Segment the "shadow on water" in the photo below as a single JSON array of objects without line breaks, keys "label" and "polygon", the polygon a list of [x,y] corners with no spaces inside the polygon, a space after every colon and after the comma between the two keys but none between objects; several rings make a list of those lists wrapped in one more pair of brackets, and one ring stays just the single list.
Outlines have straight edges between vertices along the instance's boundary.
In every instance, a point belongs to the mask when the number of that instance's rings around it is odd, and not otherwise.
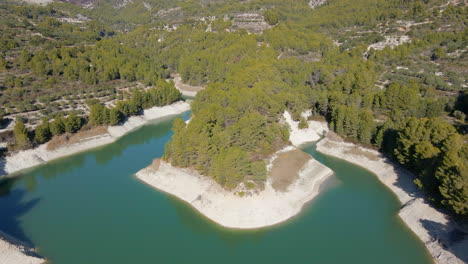
[{"label": "shadow on water", "polygon": [[5,164],[4,160],[0,158],[0,178],[1,176],[6,174],[5,168]]},{"label": "shadow on water", "polygon": [[[17,239],[24,242],[29,246],[33,245],[31,240],[26,236],[22,229],[21,224],[20,217],[26,213],[39,203],[40,199],[34,199],[25,202],[25,194],[36,190],[38,178],[49,180],[68,174],[76,169],[83,167],[90,155],[95,159],[97,163],[104,165],[122,154],[126,149],[132,145],[139,145],[146,144],[153,139],[163,136],[171,129],[173,116],[166,119],[157,121],[159,127],[165,128],[158,130],[154,133],[146,133],[144,128],[148,129],[155,124],[150,124],[123,137],[112,144],[98,148],[89,152],[85,152],[55,160],[39,166],[16,173],[14,177],[1,179],[0,182],[0,210],[1,214],[0,221],[0,230]],[[0,158],[0,175],[6,174],[4,160]],[[21,183],[24,187],[17,188]]]},{"label": "shadow on water", "polygon": [[[468,263],[468,235],[467,228],[455,222],[453,218],[449,217],[450,221],[446,224],[443,224],[422,218],[420,221],[423,227],[430,235],[433,241],[439,243],[443,248],[452,253],[457,257],[467,263]],[[423,199],[425,203],[432,204],[431,207],[445,215],[449,215],[444,209],[436,207],[431,203],[426,195],[417,186],[414,182],[414,178],[408,170],[399,165],[395,165],[394,162],[387,158],[384,159],[387,164],[394,164],[394,172],[396,173],[397,177],[396,182],[393,184],[402,190],[414,199]],[[311,154],[321,162],[327,165],[326,158],[328,156],[317,153],[315,145],[311,145],[312,152]],[[401,204],[398,200],[398,208],[396,208],[397,212],[401,209]],[[392,192],[392,194],[396,200],[396,195]]]},{"label": "shadow on water", "polygon": [[[468,263],[468,231],[459,225],[451,215],[444,209],[435,204],[429,198],[414,182],[414,178],[413,174],[403,167],[397,164],[393,161],[385,157],[385,162],[394,166],[394,171],[397,176],[396,182],[394,184],[414,199],[422,199],[426,203],[436,210],[448,217],[449,221],[447,224],[444,224],[422,218],[420,221],[424,229],[426,229],[433,241],[435,241],[441,245],[446,250],[452,253],[457,257],[467,263]],[[466,221],[465,219],[460,222]]]},{"label": "shadow on water", "polygon": [[0,218],[0,230],[4,231],[8,234],[21,241],[25,242],[28,246],[32,247],[33,245],[32,241],[30,240],[22,230],[20,217],[30,210],[38,204],[40,200],[36,198],[28,201],[23,201],[26,193],[25,189],[16,189],[12,190],[12,186],[14,186],[17,179],[8,178],[0,182],[0,197],[4,198],[0,200],[0,211],[2,212],[2,216]]},{"label": "shadow on water", "polygon": [[[95,159],[97,163],[103,166],[107,164],[115,158],[120,156],[128,148],[133,145],[140,145],[149,143],[152,139],[164,136],[172,127],[173,116],[166,119],[155,121],[155,123],[151,123],[119,139],[115,142],[111,144],[96,148],[96,149],[53,160],[42,165],[16,173],[14,176],[22,179],[25,184],[27,191],[31,192],[35,190],[37,177],[41,177],[46,180],[53,179],[57,177],[71,172],[76,169],[81,168],[85,163],[90,154]],[[163,128],[152,133],[147,133],[144,129],[151,129],[150,127],[155,124]],[[5,174],[5,166],[4,161],[0,159],[0,175]]]},{"label": "shadow on water", "polygon": [[172,116],[166,119],[157,121],[157,124],[161,129],[156,130],[154,133],[147,133],[146,129],[150,129],[153,124],[149,124],[119,139],[115,142],[102,148],[96,150],[92,153],[97,163],[101,165],[105,165],[109,162],[115,158],[119,156],[129,147],[133,145],[137,145],[148,144],[152,139],[164,136],[172,127],[172,123],[174,116]]},{"label": "shadow on water", "polygon": [[456,223],[450,222],[446,225],[429,220],[425,219],[420,220],[420,221],[424,228],[429,231],[431,238],[436,242],[440,244],[446,249],[452,253],[460,259],[466,263],[468,263],[468,233],[457,227]]},{"label": "shadow on water", "polygon": [[[67,162],[61,162],[62,159],[49,162],[40,166],[29,169],[24,170],[18,173],[14,173],[14,178],[8,178],[4,180],[13,182],[20,181],[24,184],[25,189],[23,190],[29,192],[34,192],[36,189],[38,178],[39,177],[46,180],[50,180],[56,178],[61,175],[68,173],[84,165],[86,159],[85,155],[77,155],[72,159],[67,159]],[[0,197],[3,196],[1,193],[5,193],[8,189],[13,187],[13,185],[5,185],[0,193]]]},{"label": "shadow on water", "polygon": [[5,167],[5,162],[4,158],[3,158],[7,150],[6,148],[0,147],[0,178],[1,176],[6,174]]}]

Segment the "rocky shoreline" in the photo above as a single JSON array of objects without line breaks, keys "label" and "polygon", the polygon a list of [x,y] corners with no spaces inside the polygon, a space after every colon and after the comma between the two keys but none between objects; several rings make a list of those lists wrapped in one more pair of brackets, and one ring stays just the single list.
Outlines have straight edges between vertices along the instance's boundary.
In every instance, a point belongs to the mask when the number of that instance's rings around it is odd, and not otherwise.
[{"label": "rocky shoreline", "polygon": [[322,184],[332,176],[333,172],[327,167],[323,165],[299,149],[299,146],[305,143],[318,140],[323,130],[328,128],[322,122],[308,121],[309,128],[300,130],[297,126],[299,122],[293,121],[289,113],[285,112],[283,116],[283,121],[290,126],[290,140],[294,146],[289,146],[273,154],[267,163],[268,177],[263,190],[248,190],[241,185],[235,190],[227,190],[223,188],[211,178],[198,174],[195,170],[178,168],[174,167],[170,164],[157,159],[153,164],[136,173],[136,177],[151,186],[161,191],[171,194],[188,203],[203,215],[222,226],[230,228],[247,229],[260,228],[277,224],[285,221],[300,213],[304,205],[319,195]]},{"label": "rocky shoreline", "polygon": [[431,206],[425,199],[425,195],[419,190],[413,181],[414,176],[402,168],[388,161],[377,151],[364,148],[354,144],[345,142],[339,137],[330,131],[326,137],[317,143],[317,151],[327,155],[333,156],[354,164],[358,165],[370,171],[395,194],[402,204],[402,206],[398,214],[403,221],[419,238],[424,244],[436,263],[445,264],[461,264],[468,260],[468,236],[452,222],[447,215]]},{"label": "rocky shoreline", "polygon": [[11,156],[7,156],[5,160],[0,160],[0,179],[16,172],[43,164],[49,161],[71,155],[115,142],[119,138],[132,131],[152,121],[166,117],[179,114],[191,109],[188,102],[180,101],[173,104],[161,107],[155,107],[145,110],[142,115],[130,117],[122,124],[115,126],[108,127],[106,133],[96,136],[85,138],[79,142],[65,146],[52,150],[47,150],[47,143],[33,149],[18,152]]},{"label": "rocky shoreline", "polygon": [[0,231],[0,264],[38,264],[45,263],[46,260],[40,257],[34,250],[30,248],[22,242],[12,237],[7,234]]},{"label": "rocky shoreline", "polygon": [[[304,163],[286,189],[280,191],[274,187],[273,180],[269,177],[262,191],[247,191],[241,195],[239,191],[246,190],[227,191],[211,179],[198,174],[193,170],[176,168],[165,162],[159,160],[135,174],[139,179],[157,189],[175,196],[186,202],[207,217],[220,225],[231,228],[258,228],[274,225],[285,221],[298,214],[306,203],[313,199],[319,194],[321,185],[334,173],[328,168],[311,158]],[[283,116],[283,121],[291,127],[290,140],[294,145],[280,151],[272,156],[267,167],[271,174],[273,164],[280,154],[299,149],[302,144],[318,140],[324,133],[328,135],[317,143],[317,151],[360,166],[370,171],[395,194],[402,204],[398,215],[425,245],[435,262],[440,264],[465,263],[468,259],[468,239],[465,231],[457,227],[443,211],[437,210],[425,200],[425,196],[413,182],[414,177],[407,171],[383,158],[379,152],[346,142],[332,132],[329,132],[325,122],[308,121],[309,128],[298,130],[298,122],[294,121],[286,111]],[[30,150],[31,154],[19,153],[7,160],[5,168],[11,173],[29,167],[41,164],[50,160],[113,142],[118,138],[154,119],[177,114],[189,110],[189,103],[179,102],[173,105],[145,110],[144,116],[132,117],[122,125],[108,128],[108,133],[75,145],[44,153],[47,149],[39,150]],[[3,246],[15,254],[21,247]],[[306,112],[303,116],[308,117]]]},{"label": "rocky shoreline", "polygon": [[269,177],[263,190],[249,192],[245,189],[239,190],[226,190],[209,177],[200,175],[195,170],[177,168],[168,163],[157,160],[150,166],[136,173],[136,177],[151,186],[159,190],[175,196],[189,204],[203,215],[220,225],[228,228],[245,229],[261,228],[281,223],[300,213],[304,205],[319,195],[321,186],[334,172],[311,157],[295,176],[297,178],[283,192],[274,188],[273,180]]}]

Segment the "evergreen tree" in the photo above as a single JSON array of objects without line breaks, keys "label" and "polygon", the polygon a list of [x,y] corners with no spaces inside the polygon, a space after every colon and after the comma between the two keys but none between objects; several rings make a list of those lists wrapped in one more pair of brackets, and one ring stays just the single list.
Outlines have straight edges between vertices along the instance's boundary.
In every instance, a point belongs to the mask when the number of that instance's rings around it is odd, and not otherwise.
[{"label": "evergreen tree", "polygon": [[34,138],[37,143],[42,144],[50,140],[52,134],[50,130],[49,123],[47,120],[43,120],[41,125],[37,126],[35,130],[35,133]]},{"label": "evergreen tree", "polygon": [[279,19],[279,15],[277,11],[275,10],[270,10],[272,9],[265,11],[264,15],[266,22],[270,25],[276,25],[278,23]]},{"label": "evergreen tree", "polygon": [[364,110],[359,113],[359,119],[357,135],[359,140],[364,143],[369,144],[371,143],[372,136],[374,133],[375,129],[375,125],[374,118],[370,110]]},{"label": "evergreen tree", "polygon": [[65,131],[69,133],[74,133],[78,131],[81,127],[82,121],[81,123],[81,118],[73,113],[71,113],[66,119],[64,123],[65,123]]},{"label": "evergreen tree", "polygon": [[0,109],[0,127],[3,125],[5,112],[3,109]]},{"label": "evergreen tree", "polygon": [[109,110],[109,120],[108,124],[111,126],[114,126],[118,124],[122,121],[122,116],[121,112],[114,107]]},{"label": "evergreen tree", "polygon": [[106,115],[107,115],[106,107],[102,105],[99,103],[95,103],[90,106],[89,120],[91,124],[96,125],[102,125],[106,124],[108,119]]},{"label": "evergreen tree", "polygon": [[305,118],[303,117],[302,116],[298,125],[299,130],[300,129],[304,129],[309,127],[309,126]]},{"label": "evergreen tree", "polygon": [[20,148],[25,148],[29,146],[30,146],[30,141],[27,128],[23,122],[19,120],[17,120],[13,130],[15,138],[16,146]]},{"label": "evergreen tree", "polygon": [[468,215],[468,168],[467,164],[468,156],[468,148],[463,139],[459,134],[455,134],[448,137],[443,144],[443,153],[441,159],[441,163],[437,170],[435,175],[440,182],[439,190],[443,198],[442,203],[455,213],[461,215]]},{"label": "evergreen tree", "polygon": [[57,136],[55,135],[60,135],[64,133],[65,133],[65,125],[64,120],[62,116],[59,116],[55,118],[53,122],[50,123],[50,130],[52,134],[52,135]]},{"label": "evergreen tree", "polygon": [[28,68],[30,59],[31,57],[30,53],[25,49],[22,49],[19,58],[19,62],[20,68],[24,69]]},{"label": "evergreen tree", "polygon": [[5,61],[5,59],[0,53],[0,71],[4,71],[7,70],[7,67],[8,63],[6,59]]}]

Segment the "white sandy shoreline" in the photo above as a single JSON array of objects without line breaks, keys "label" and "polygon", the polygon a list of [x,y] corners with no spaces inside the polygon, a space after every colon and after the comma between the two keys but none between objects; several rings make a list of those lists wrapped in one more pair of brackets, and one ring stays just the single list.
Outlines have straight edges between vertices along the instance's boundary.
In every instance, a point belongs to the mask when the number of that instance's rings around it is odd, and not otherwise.
[{"label": "white sandy shoreline", "polygon": [[232,191],[225,190],[216,182],[189,169],[176,168],[168,163],[161,161],[158,169],[148,167],[136,173],[137,178],[157,189],[175,196],[189,204],[203,215],[220,225],[228,228],[245,229],[254,229],[273,225],[283,222],[300,213],[304,205],[318,195],[321,184],[333,174],[331,170],[312,158],[306,164],[299,173],[299,178],[285,192],[275,191],[269,179],[266,183],[264,190],[242,197]]},{"label": "white sandy shoreline", "polygon": [[[200,175],[195,170],[176,168],[170,164],[160,161],[157,169],[152,165],[137,172],[136,177],[151,186],[166,193],[173,195],[189,204],[203,215],[220,225],[228,228],[245,229],[262,228],[284,222],[300,213],[304,205],[320,194],[320,188],[325,181],[330,178],[333,173],[330,169],[317,161],[309,155],[310,159],[305,163],[297,174],[297,178],[284,192],[274,189],[271,177],[267,178],[264,190],[253,192],[241,198],[235,191],[228,191],[224,189],[217,183],[208,177]],[[274,154],[268,162],[267,169],[271,171],[273,162],[278,158],[280,153],[297,150],[300,145],[308,142],[315,141],[320,138],[319,134],[328,128],[322,124],[314,121],[309,121],[309,128],[302,130],[297,129],[298,122],[293,121],[289,113],[285,112],[282,120],[290,126],[290,140],[295,147],[290,146]]]},{"label": "white sandy shoreline", "polygon": [[[227,192],[212,180],[187,169],[176,168],[162,161],[157,170],[150,166],[139,171],[136,175],[138,179],[159,190],[173,195],[189,204],[202,214],[222,226],[241,229],[258,228],[274,225],[283,222],[300,213],[305,204],[319,195],[321,186],[329,179],[333,172],[315,160],[311,160],[301,170],[299,179],[285,192],[278,192],[272,188],[270,180],[266,182],[265,191],[242,197],[232,192]],[[445,214],[438,211],[423,200],[424,195],[412,181],[414,177],[404,170],[388,162],[376,151],[368,149],[328,136],[317,143],[317,151],[360,166],[370,171],[395,194],[403,205],[399,212],[399,216],[424,244],[436,263],[447,264],[466,263],[461,259],[466,259],[468,241],[466,237],[456,241],[451,241],[451,235],[458,230]],[[109,133],[54,151],[47,151],[44,145],[36,149],[21,152],[7,160],[5,167],[9,173],[41,164],[51,160],[114,142],[118,138],[152,120],[181,113],[190,109],[188,103],[180,102],[173,105],[145,110],[144,115],[130,118],[125,124],[107,129]],[[302,130],[297,129],[298,122],[294,122],[288,113],[284,113],[284,121],[291,126],[290,140],[297,148],[305,143],[318,140],[323,133],[328,131],[326,122],[308,121],[309,128]],[[434,223],[433,226],[423,223]],[[30,263],[28,262],[13,262],[17,263]]]},{"label": "white sandy shoreline", "polygon": [[[68,145],[51,151],[47,150],[47,143],[43,144],[36,148],[19,152],[11,156],[7,156],[5,160],[0,160],[0,168],[4,167],[3,174],[6,176],[22,170],[40,165],[52,160],[75,154],[81,152],[106,145],[114,142],[119,138],[132,131],[152,121],[166,117],[179,114],[189,110],[191,106],[186,102],[180,101],[173,104],[161,107],[154,107],[143,111],[143,115],[129,117],[126,122],[120,125],[109,127],[108,126],[107,133],[98,136],[86,138],[78,143]],[[2,177],[2,172],[0,169],[0,178]]]},{"label": "white sandy shoreline", "polygon": [[[468,252],[468,237],[457,241],[452,241],[451,236],[457,229],[454,224],[450,222],[449,217],[443,213],[435,209],[423,199],[424,195],[413,182],[414,176],[405,170],[386,161],[379,152],[361,147],[351,143],[344,142],[336,136],[329,136],[323,139],[317,144],[317,151],[327,155],[333,156],[354,164],[358,165],[370,171],[395,194],[403,205],[398,214],[403,221],[419,238],[424,244],[436,263],[445,264],[461,264],[465,262],[459,258],[461,254],[466,254],[462,257],[466,259]],[[456,256],[452,252],[461,253]],[[433,238],[435,233],[437,238]]]},{"label": "white sandy shoreline", "polygon": [[40,264],[45,262],[45,259],[38,257],[34,250],[29,248],[28,246],[14,238],[0,231],[0,264]]}]

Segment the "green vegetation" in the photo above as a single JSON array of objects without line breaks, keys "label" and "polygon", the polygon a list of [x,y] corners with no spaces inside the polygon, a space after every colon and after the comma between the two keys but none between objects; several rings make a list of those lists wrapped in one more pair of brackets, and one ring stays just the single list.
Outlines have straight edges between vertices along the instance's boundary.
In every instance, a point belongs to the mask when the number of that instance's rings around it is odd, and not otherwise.
[{"label": "green vegetation", "polygon": [[37,143],[42,144],[50,140],[52,134],[50,130],[50,125],[48,121],[47,120],[43,120],[42,124],[36,127],[35,132],[34,139]]},{"label": "green vegetation", "polygon": [[306,119],[303,117],[301,117],[298,126],[299,129],[304,129],[309,127],[309,126]]},{"label": "green vegetation", "polygon": [[170,104],[180,99],[182,94],[172,85],[174,84],[163,81],[158,84],[161,86],[149,88],[145,93],[138,90],[134,90],[131,99],[126,101],[118,101],[116,106],[109,109],[98,102],[93,102],[90,106],[90,112],[87,118],[81,117],[72,112],[65,118],[61,115],[56,116],[52,123],[46,118],[43,119],[41,124],[36,127],[33,131],[29,132],[25,126],[23,120],[17,120],[14,130],[15,141],[15,145],[11,147],[16,150],[29,148],[36,144],[42,144],[48,142],[53,136],[57,136],[66,133],[77,133],[85,124],[89,124],[88,129],[92,126],[111,125],[117,125],[126,118],[133,115],[138,115],[144,109],[150,108],[154,106],[162,106]]},{"label": "green vegetation", "polygon": [[271,25],[275,25],[277,24],[279,20],[279,16],[280,16],[278,12],[274,10],[267,10],[264,14],[265,19],[268,24]]},{"label": "green vegetation", "polygon": [[[287,142],[287,133],[283,127],[277,126],[281,112],[288,109],[304,129],[306,122],[298,117],[302,111],[309,109],[316,115],[325,116],[333,130],[349,139],[377,147],[416,174],[415,182],[430,195],[434,202],[442,204],[456,214],[467,215],[468,177],[466,170],[467,150],[459,144],[460,148],[450,148],[448,144],[458,139],[460,143],[465,141],[462,118],[462,104],[456,104],[458,94],[466,77],[462,73],[461,57],[446,55],[449,48],[452,53],[463,48],[466,42],[461,16],[443,17],[448,12],[465,13],[465,7],[448,7],[441,15],[427,11],[438,7],[438,3],[406,3],[394,1],[375,1],[378,17],[369,17],[368,0],[346,5],[347,1],[336,1],[305,15],[310,15],[304,23],[283,9],[283,15],[290,18],[256,38],[272,48],[244,44],[246,56],[236,55],[240,59],[229,64],[226,76],[203,66],[196,70],[180,71],[184,80],[195,84],[208,83],[208,88],[198,95],[193,105],[193,118],[187,126],[181,121],[174,126],[175,135],[166,148],[166,158],[175,166],[196,168],[201,174],[210,176],[227,188],[232,188],[241,182],[264,179],[265,167],[263,158]],[[360,35],[359,30],[371,29],[383,21],[397,25],[396,19],[415,19],[420,21],[429,16],[437,24],[452,21],[453,31],[433,33],[430,25],[423,24],[408,31],[414,41],[396,47],[367,51],[365,46],[386,39],[381,37],[364,37],[352,38],[352,34]],[[197,46],[219,49],[216,44],[191,43],[194,51],[189,57],[181,55],[182,70],[190,62],[210,66],[209,60],[213,52],[197,52]],[[224,46],[230,53],[225,51],[222,56],[236,53],[231,51],[237,43],[248,43],[249,38],[239,34],[235,43]],[[337,37],[342,44],[339,48],[333,45],[328,37]],[[323,15],[330,10],[340,12],[339,16]],[[343,28],[356,27],[349,33],[343,33]],[[454,123],[451,116],[458,116],[458,121]],[[433,60],[439,60],[435,68]],[[259,173],[252,172],[255,166]],[[278,53],[284,58],[278,60]],[[223,61],[221,57],[212,60]],[[439,70],[443,75],[435,75]],[[444,75],[453,77],[439,78]],[[257,94],[250,99],[252,93]]]},{"label": "green vegetation", "polygon": [[65,124],[62,116],[59,116],[55,118],[55,120],[50,123],[50,128],[52,135],[56,136],[65,133]]},{"label": "green vegetation", "polygon": [[82,119],[74,114],[75,113],[71,113],[66,119],[64,122],[65,126],[65,131],[68,133],[74,133],[78,131],[82,126]]},{"label": "green vegetation", "polygon": [[[34,122],[35,132],[30,132],[19,124],[14,133],[19,147],[47,141],[52,136],[75,131],[83,126],[114,125],[148,107],[164,105],[179,99],[180,95],[172,84],[164,80],[178,72],[185,83],[208,87],[197,95],[192,105],[193,114],[189,125],[178,119],[174,124],[174,136],[167,145],[164,158],[176,166],[193,168],[229,189],[245,183],[261,185],[267,175],[265,160],[272,153],[288,144],[289,132],[281,120],[283,112],[288,110],[303,129],[308,125],[300,114],[307,110],[327,120],[333,130],[348,140],[378,149],[413,172],[417,183],[435,203],[444,206],[457,215],[467,215],[468,183],[466,137],[467,94],[466,85],[467,8],[463,4],[453,5],[441,0],[420,1],[384,0],[335,0],[314,9],[309,8],[306,1],[263,0],[243,1],[226,0],[222,1],[144,1],[134,1],[125,7],[114,8],[111,1],[98,1],[95,9],[84,9],[70,4],[54,3],[46,7],[36,7],[10,3],[1,5],[0,78],[0,106],[8,119],[10,115],[35,112],[51,121]],[[262,15],[271,27],[260,34],[252,34],[234,25],[236,16],[245,13]],[[80,25],[65,22],[70,17],[85,17]],[[90,110],[89,117],[83,112],[83,108]]]},{"label": "green vegetation", "polygon": [[29,137],[29,133],[24,123],[19,120],[18,120],[14,128],[14,134],[16,141],[15,147],[20,148],[24,148],[29,146],[31,142],[30,143]]},{"label": "green vegetation", "polygon": [[164,81],[160,81],[157,88],[153,87],[144,92],[135,89],[130,100],[122,101],[118,101],[115,107],[108,108],[98,102],[94,102],[90,107],[89,122],[93,125],[116,125],[123,121],[127,117],[139,114],[142,110],[156,106],[162,106],[170,104],[180,99],[181,95],[179,91],[173,86],[173,83],[168,83]]}]

